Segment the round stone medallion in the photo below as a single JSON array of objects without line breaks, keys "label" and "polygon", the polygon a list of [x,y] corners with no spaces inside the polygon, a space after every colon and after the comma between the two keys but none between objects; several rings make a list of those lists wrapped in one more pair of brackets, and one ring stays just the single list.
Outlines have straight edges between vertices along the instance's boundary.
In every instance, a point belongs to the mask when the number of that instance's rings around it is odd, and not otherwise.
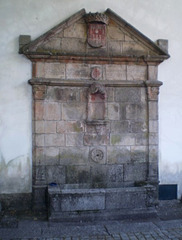
[{"label": "round stone medallion", "polygon": [[100,80],[101,78],[102,72],[100,67],[94,67],[93,69],[92,67],[91,74],[91,78],[95,80]]},{"label": "round stone medallion", "polygon": [[94,161],[98,163],[102,162],[102,161],[104,157],[104,153],[101,149],[97,149],[95,148],[91,150],[91,159]]}]

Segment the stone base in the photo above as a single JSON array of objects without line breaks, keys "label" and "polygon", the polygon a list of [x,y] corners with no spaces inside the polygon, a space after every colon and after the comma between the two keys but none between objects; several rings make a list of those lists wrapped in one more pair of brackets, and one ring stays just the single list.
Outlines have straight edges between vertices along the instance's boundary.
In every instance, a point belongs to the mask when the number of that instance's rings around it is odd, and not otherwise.
[{"label": "stone base", "polygon": [[[106,220],[119,220],[123,219],[155,217],[156,213],[155,207],[151,203],[149,207],[148,196],[148,188],[146,187],[115,188],[111,189],[61,189],[57,186],[55,187],[49,186],[48,189],[49,205],[48,203],[49,219],[51,221],[83,221]],[[150,187],[150,194],[152,190]]]}]

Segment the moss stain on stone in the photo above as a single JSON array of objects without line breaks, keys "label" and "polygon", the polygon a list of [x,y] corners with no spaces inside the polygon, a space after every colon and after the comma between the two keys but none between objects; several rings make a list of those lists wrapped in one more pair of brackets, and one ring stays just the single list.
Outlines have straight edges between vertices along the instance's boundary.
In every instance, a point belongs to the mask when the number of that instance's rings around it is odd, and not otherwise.
[{"label": "moss stain on stone", "polygon": [[120,142],[121,139],[120,136],[116,135],[113,135],[111,138],[111,144],[114,145]]}]

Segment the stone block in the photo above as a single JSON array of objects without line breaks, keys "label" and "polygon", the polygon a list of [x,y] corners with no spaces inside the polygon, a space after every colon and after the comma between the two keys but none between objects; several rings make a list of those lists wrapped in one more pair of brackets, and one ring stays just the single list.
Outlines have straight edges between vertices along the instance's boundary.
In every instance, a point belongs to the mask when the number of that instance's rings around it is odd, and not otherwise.
[{"label": "stone block", "polygon": [[157,162],[158,164],[158,154],[159,148],[158,150],[158,145],[151,145],[153,146],[149,146],[149,162]]},{"label": "stone block", "polygon": [[122,49],[121,51],[122,47],[122,42],[120,41],[109,41],[108,43],[108,47],[109,53],[110,55],[115,56],[121,55]]},{"label": "stone block", "polygon": [[36,73],[35,71],[36,76],[34,76],[38,78],[45,77],[45,64],[42,62],[36,62]]},{"label": "stone block", "polygon": [[44,121],[35,121],[34,124],[34,132],[36,133],[40,133],[38,134],[44,133]]},{"label": "stone block", "polygon": [[44,112],[44,105],[43,101],[35,101],[34,104],[34,119],[37,120],[43,120]]},{"label": "stone block", "polygon": [[149,132],[157,133],[158,131],[158,121],[156,120],[150,120],[149,123]]},{"label": "stone block", "polygon": [[122,88],[116,88],[115,91],[115,100],[118,102],[122,102],[135,103],[139,103],[141,100],[141,92],[140,88],[136,88],[132,87],[128,88],[129,87],[124,87]]},{"label": "stone block", "polygon": [[97,145],[105,145],[109,144],[109,135],[105,134],[107,135],[90,134],[85,134],[83,140],[84,138],[84,145],[90,145],[88,146]]},{"label": "stone block", "polygon": [[96,210],[100,210],[105,209],[105,193],[101,191],[99,192],[92,190],[86,190],[82,189],[84,190],[78,190],[77,192],[65,190],[64,191],[62,194],[61,204],[61,208],[63,212],[66,211],[83,211]]},{"label": "stone block", "polygon": [[61,47],[61,40],[60,38],[56,38],[54,37],[52,38],[43,45],[42,44],[41,48],[38,47],[37,51],[47,50],[51,51],[52,49],[55,53],[56,49],[58,51],[60,51]]},{"label": "stone block", "polygon": [[148,148],[145,146],[131,146],[131,161],[134,162],[147,162]]},{"label": "stone block", "polygon": [[123,181],[123,165],[110,165],[108,169],[108,187],[116,187],[116,182],[118,187]]},{"label": "stone block", "polygon": [[80,102],[82,102],[87,103],[88,101],[88,88],[82,87],[79,92],[80,94]]},{"label": "stone block", "polygon": [[124,41],[124,34],[118,27],[110,26],[109,25],[107,35],[109,39],[112,39]]},{"label": "stone block", "polygon": [[120,106],[120,110],[119,108],[120,112],[119,110],[120,114],[120,119],[122,120],[126,120],[126,108],[127,104],[125,103],[121,103],[119,104]]},{"label": "stone block", "polygon": [[90,66],[86,64],[77,64],[73,63],[75,64],[68,63],[66,66],[66,78],[69,79],[90,79]]},{"label": "stone block", "polygon": [[57,125],[56,130],[57,128],[57,133],[61,133],[62,134],[66,132],[66,128],[67,124],[66,121],[60,121],[56,123]]},{"label": "stone block", "polygon": [[124,181],[127,182],[127,181],[131,182],[146,181],[147,175],[147,163],[127,163],[129,164],[124,164]]},{"label": "stone block", "polygon": [[45,73],[44,77],[47,78],[54,78],[65,79],[65,64],[63,63],[55,63],[57,62],[52,63],[48,62],[50,63],[45,63],[44,71]]},{"label": "stone block", "polygon": [[76,166],[70,165],[72,166],[67,165],[69,166],[66,166],[66,183],[69,184],[78,184],[76,183],[83,184],[90,183],[90,167],[88,166]]},{"label": "stone block", "polygon": [[70,134],[66,134],[66,146],[82,146],[83,144],[83,134],[81,133],[68,133]]},{"label": "stone block", "polygon": [[120,111],[119,113],[120,107],[118,103],[108,103],[108,119],[113,120],[119,120],[120,116]]},{"label": "stone block", "polygon": [[41,147],[44,146],[44,134],[36,134],[35,137],[35,144],[37,147]]},{"label": "stone block", "polygon": [[104,164],[106,163],[107,155],[106,151],[106,147],[91,147],[89,153],[89,160],[92,165],[94,163],[99,164]]},{"label": "stone block", "polygon": [[67,121],[66,124],[66,128],[67,132],[72,133],[79,133],[84,131],[84,123],[81,121]]},{"label": "stone block", "polygon": [[130,125],[129,127],[129,122],[127,121],[112,121],[111,124],[111,133],[129,133]]},{"label": "stone block", "polygon": [[151,101],[148,103],[149,107],[149,120],[158,120],[158,103],[155,101]]},{"label": "stone block", "polygon": [[73,38],[81,38],[86,39],[87,35],[87,31],[86,24],[75,23],[64,30],[64,37]]},{"label": "stone block", "polygon": [[46,168],[46,181],[48,185],[50,183],[65,184],[65,167],[63,166],[51,165],[47,165]]},{"label": "stone block", "polygon": [[114,102],[114,88],[112,87],[106,87],[107,98],[107,102]]},{"label": "stone block", "polygon": [[149,133],[149,144],[152,145],[158,145],[158,133]]},{"label": "stone block", "polygon": [[144,146],[148,145],[148,133],[147,132],[145,133],[137,133],[136,136],[136,145],[139,146],[137,145],[142,146],[143,145]]},{"label": "stone block", "polygon": [[133,134],[127,133],[129,134],[124,133],[126,134],[111,134],[111,145],[121,145],[126,146],[135,145],[135,135]]},{"label": "stone block", "polygon": [[92,102],[94,103],[89,103],[88,106],[88,119],[93,120],[101,120],[105,119],[105,113],[106,115],[105,111],[106,113],[105,109],[106,111],[105,107],[105,103],[103,102]]},{"label": "stone block", "polygon": [[64,134],[46,134],[45,137],[45,146],[48,147],[48,146],[50,147],[54,146],[53,147],[55,146],[60,147],[58,146],[63,146],[65,145]]},{"label": "stone block", "polygon": [[42,147],[37,147],[34,149],[33,156],[33,161],[35,165],[43,165],[44,163],[44,158],[45,160],[44,153],[44,148]]},{"label": "stone block", "polygon": [[44,124],[45,129],[45,133],[56,133],[56,122],[54,121],[45,121]]},{"label": "stone block", "polygon": [[106,165],[97,165],[99,164],[91,166],[91,184],[93,188],[103,188],[107,187],[108,171],[108,169]]},{"label": "stone block", "polygon": [[45,99],[46,95],[46,93],[47,87],[44,85],[34,85],[33,88],[33,96],[35,100],[41,100]]},{"label": "stone block", "polygon": [[44,161],[45,163],[43,164],[48,165],[54,165],[58,166],[59,162],[59,148],[53,147],[46,147],[45,150],[45,161]]},{"label": "stone block", "polygon": [[131,157],[130,148],[131,147],[125,146],[127,147],[113,146],[108,146],[107,149],[107,160],[108,158],[107,163],[110,164],[120,164],[128,162],[130,162]]},{"label": "stone block", "polygon": [[142,121],[140,122],[135,121],[131,121],[130,124],[130,131],[133,133],[143,133],[147,132],[148,128],[147,130],[147,123]]},{"label": "stone block", "polygon": [[123,50],[122,54],[125,55],[133,56],[133,55],[137,56],[148,55],[148,50],[146,49],[141,45],[136,42],[123,42],[123,46],[122,50]]},{"label": "stone block", "polygon": [[61,147],[60,150],[60,165],[86,165],[88,163],[89,149],[88,147],[69,147],[65,148]]},{"label": "stone block", "polygon": [[147,117],[146,105],[140,104],[127,104],[126,107],[126,119],[131,120],[142,121],[146,119]]},{"label": "stone block", "polygon": [[126,65],[118,65],[108,64],[110,65],[106,65],[106,79],[109,80],[126,80]]},{"label": "stone block", "polygon": [[148,68],[148,80],[157,80],[158,78],[158,67],[156,66],[149,65]]},{"label": "stone block", "polygon": [[136,65],[127,65],[127,80],[147,80],[147,68],[146,66]]},{"label": "stone block", "polygon": [[67,38],[63,38],[62,41],[61,45],[61,49],[63,54],[67,53],[68,55],[68,53],[73,54],[77,54],[82,53],[82,54],[86,52],[86,41],[85,39]]},{"label": "stone block", "polygon": [[110,124],[108,123],[105,125],[98,125],[86,124],[85,128],[85,132],[89,134],[91,133],[91,134],[93,133],[101,135],[108,135],[106,134],[110,133]]},{"label": "stone block", "polygon": [[45,104],[44,119],[47,120],[60,120],[61,118],[61,105],[59,103],[47,102]]},{"label": "stone block", "polygon": [[85,103],[79,104],[81,103],[63,103],[62,110],[62,116],[63,120],[85,120],[86,116],[86,105]]},{"label": "stone block", "polygon": [[168,40],[164,39],[159,39],[157,40],[157,44],[164,52],[168,53]]},{"label": "stone block", "polygon": [[56,87],[48,86],[47,93],[47,99],[50,101],[55,101],[66,102],[67,98],[67,91],[66,93],[65,88],[60,87]]},{"label": "stone block", "polygon": [[146,206],[146,195],[145,190],[142,190],[138,188],[125,188],[121,189],[114,189],[106,192],[106,209],[129,209],[138,209],[145,208]]}]

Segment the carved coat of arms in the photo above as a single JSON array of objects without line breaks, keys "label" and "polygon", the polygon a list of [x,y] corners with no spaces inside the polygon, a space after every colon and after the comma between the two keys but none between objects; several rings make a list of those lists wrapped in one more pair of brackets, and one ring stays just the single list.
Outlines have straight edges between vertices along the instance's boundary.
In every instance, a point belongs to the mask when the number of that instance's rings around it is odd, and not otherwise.
[{"label": "carved coat of arms", "polygon": [[106,44],[106,26],[108,23],[108,18],[105,14],[97,13],[90,13],[88,14],[87,14],[85,19],[88,24],[88,28],[87,39],[88,44],[92,47],[98,48],[100,47],[104,47]]}]

